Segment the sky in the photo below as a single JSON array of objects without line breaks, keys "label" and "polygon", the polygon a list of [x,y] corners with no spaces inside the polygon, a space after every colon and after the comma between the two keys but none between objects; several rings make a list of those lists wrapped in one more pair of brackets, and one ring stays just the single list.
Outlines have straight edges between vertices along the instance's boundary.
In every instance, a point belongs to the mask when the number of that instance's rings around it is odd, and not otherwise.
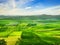
[{"label": "sky", "polygon": [[59,15],[60,13],[60,0],[0,0],[0,15],[12,15],[10,16],[15,15],[20,15],[24,16],[25,15],[30,15],[28,16],[33,15],[39,15],[43,14],[54,15]]}]

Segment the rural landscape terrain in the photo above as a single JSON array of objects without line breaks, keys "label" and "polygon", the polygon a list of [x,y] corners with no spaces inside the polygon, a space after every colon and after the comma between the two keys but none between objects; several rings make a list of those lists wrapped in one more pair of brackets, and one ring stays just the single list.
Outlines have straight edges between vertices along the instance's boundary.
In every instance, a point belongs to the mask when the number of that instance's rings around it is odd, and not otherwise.
[{"label": "rural landscape terrain", "polygon": [[8,16],[0,15],[0,45],[60,45],[60,15],[46,15],[45,14],[41,15],[29,16]]}]

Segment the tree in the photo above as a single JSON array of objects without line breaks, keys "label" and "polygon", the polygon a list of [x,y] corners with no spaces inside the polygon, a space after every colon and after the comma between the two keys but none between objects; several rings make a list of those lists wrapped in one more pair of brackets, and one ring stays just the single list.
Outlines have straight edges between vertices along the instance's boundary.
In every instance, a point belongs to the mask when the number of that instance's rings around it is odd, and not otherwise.
[{"label": "tree", "polygon": [[3,39],[1,40],[0,41],[0,45],[7,45],[5,40]]}]

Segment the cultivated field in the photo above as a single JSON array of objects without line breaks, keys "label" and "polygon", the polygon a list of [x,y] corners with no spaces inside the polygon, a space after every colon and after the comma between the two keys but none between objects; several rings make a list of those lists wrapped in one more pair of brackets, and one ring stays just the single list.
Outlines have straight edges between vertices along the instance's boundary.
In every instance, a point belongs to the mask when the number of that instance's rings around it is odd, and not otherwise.
[{"label": "cultivated field", "polygon": [[[60,45],[60,21],[59,20],[41,20],[40,18],[39,20],[29,20],[29,19],[28,20],[10,20],[10,19],[2,19],[2,20],[0,20],[0,45],[6,45],[7,44],[7,45]],[[5,44],[5,43],[7,43]],[[4,39],[4,40],[3,39]],[[3,40],[3,41],[2,41]],[[5,41],[5,42],[4,42]]]}]

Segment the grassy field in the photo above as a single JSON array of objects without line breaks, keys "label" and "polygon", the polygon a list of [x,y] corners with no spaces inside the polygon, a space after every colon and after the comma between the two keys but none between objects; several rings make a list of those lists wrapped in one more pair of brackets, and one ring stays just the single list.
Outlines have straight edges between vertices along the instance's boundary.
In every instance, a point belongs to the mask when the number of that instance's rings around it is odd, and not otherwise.
[{"label": "grassy field", "polygon": [[[3,19],[5,20],[0,20],[0,40],[4,39],[7,43],[7,45],[60,45],[60,22],[58,19],[57,21],[51,20],[53,21],[49,20],[21,20],[21,23],[20,20],[7,20]],[[3,45],[3,44],[2,43],[2,45]]]}]

